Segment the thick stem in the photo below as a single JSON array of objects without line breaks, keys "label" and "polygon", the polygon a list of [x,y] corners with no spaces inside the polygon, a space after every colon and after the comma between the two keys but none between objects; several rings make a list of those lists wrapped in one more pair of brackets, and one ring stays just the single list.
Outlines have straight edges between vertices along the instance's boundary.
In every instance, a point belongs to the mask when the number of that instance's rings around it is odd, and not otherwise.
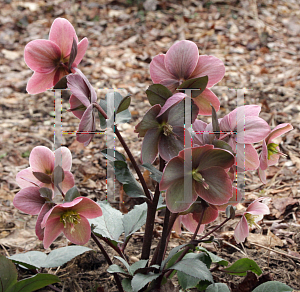
[{"label": "thick stem", "polygon": [[[138,176],[143,188],[145,194],[148,200],[147,201],[149,207],[149,204],[152,200],[150,193],[148,189],[144,178],[132,154],[126,143],[120,133],[116,125],[115,128],[115,133],[123,147],[129,158]],[[105,119],[107,119],[108,118],[106,113],[104,111],[100,106],[99,104],[95,103],[93,103],[94,107],[100,112]]]},{"label": "thick stem", "polygon": [[55,291],[60,292],[61,292],[63,291],[58,288],[50,284],[48,285],[47,286]]},{"label": "thick stem", "polygon": [[[111,260],[103,247],[94,233],[92,231],[91,236],[103,254],[108,264],[111,265],[113,264]],[[115,279],[118,289],[120,292],[124,292],[119,276],[115,272],[113,275]]]}]

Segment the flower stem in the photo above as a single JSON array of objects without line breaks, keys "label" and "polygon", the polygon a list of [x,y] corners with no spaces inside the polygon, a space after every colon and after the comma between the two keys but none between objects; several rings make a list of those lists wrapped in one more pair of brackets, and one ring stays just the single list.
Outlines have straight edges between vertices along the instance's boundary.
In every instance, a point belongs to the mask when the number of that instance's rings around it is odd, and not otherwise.
[{"label": "flower stem", "polygon": [[208,236],[214,232],[218,229],[222,227],[224,224],[230,220],[230,218],[226,218],[221,224],[217,226],[209,232],[201,237],[199,240],[201,240]]},{"label": "flower stem", "polygon": [[[116,125],[115,126],[115,133],[123,147],[129,158],[138,176],[143,188],[145,194],[147,198],[146,203],[147,201],[148,207],[152,200],[150,193],[148,189],[144,178],[131,152],[123,138],[120,133]],[[96,103],[93,103],[94,107],[100,112],[105,119],[109,118],[107,116],[107,115],[104,110],[100,107],[100,105]]]},{"label": "flower stem", "polygon": [[[92,231],[91,236],[103,254],[108,264],[111,265],[113,264],[110,258],[100,242],[94,233]],[[115,279],[118,289],[120,292],[124,292],[120,279],[118,274],[114,273],[113,275]]]},{"label": "flower stem", "polygon": [[[125,259],[125,257],[121,250],[110,242],[107,238],[103,237],[99,237],[99,239],[103,240],[103,241],[116,251],[121,257]],[[95,235],[98,237],[96,234]]]}]

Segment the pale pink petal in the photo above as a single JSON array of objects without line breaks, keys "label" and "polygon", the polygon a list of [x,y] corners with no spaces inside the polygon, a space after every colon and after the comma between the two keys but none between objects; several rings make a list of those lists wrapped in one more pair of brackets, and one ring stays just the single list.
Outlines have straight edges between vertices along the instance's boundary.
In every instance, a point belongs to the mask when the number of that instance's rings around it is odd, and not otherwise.
[{"label": "pale pink petal", "polygon": [[91,234],[91,229],[90,225],[88,221],[84,216],[80,216],[80,222],[74,225],[74,230],[72,231],[69,225],[65,228],[64,227],[63,232],[67,238],[69,240],[73,243],[79,245],[83,245],[87,243],[90,238]]},{"label": "pale pink petal", "polygon": [[45,215],[51,208],[51,204],[45,203],[47,204],[44,204],[40,211],[36,222],[35,231],[37,236],[39,240],[43,240],[44,236],[44,228],[41,228],[41,223]]},{"label": "pale pink petal", "polygon": [[78,39],[74,28],[70,22],[66,19],[62,18],[56,18],[52,24],[50,31],[49,37],[49,41],[50,40],[56,43],[61,50],[63,58],[69,55],[70,54],[73,41],[74,38],[77,44],[78,43]]},{"label": "pale pink petal", "polygon": [[291,124],[287,123],[282,123],[284,124],[280,124],[273,129],[266,139],[266,143],[268,144],[271,143],[272,140],[276,138],[293,129],[293,126]]},{"label": "pale pink petal", "polygon": [[253,215],[261,215],[270,214],[270,211],[267,205],[263,203],[259,202],[267,198],[263,197],[261,197],[252,202],[248,207],[246,211],[246,213],[249,213]]},{"label": "pale pink petal", "polygon": [[179,103],[182,100],[186,97],[186,95],[182,93],[176,93],[167,99],[164,105],[161,109],[158,115],[157,114],[157,118],[163,114],[172,106]]},{"label": "pale pink petal", "polygon": [[266,184],[267,180],[266,182],[266,171],[259,168],[258,170],[258,174],[260,179],[262,183]]},{"label": "pale pink petal", "polygon": [[47,249],[58,236],[63,232],[64,228],[64,226],[62,222],[60,222],[60,218],[59,217],[51,220],[48,220],[45,227],[44,234],[43,244],[45,249]]},{"label": "pale pink petal", "polygon": [[262,144],[262,151],[261,151],[259,159],[260,159],[260,166],[259,166],[261,170],[266,170],[268,167],[268,151],[265,139]]},{"label": "pale pink petal", "polygon": [[206,115],[210,115],[212,114],[211,103],[217,112],[219,110],[220,106],[220,102],[216,95],[209,89],[207,87],[200,95],[194,98],[193,99],[193,100],[198,107],[199,109],[199,113],[197,114]]},{"label": "pale pink petal", "polygon": [[[280,154],[279,153],[275,153],[271,155],[270,154],[270,159],[268,159],[268,166],[271,166],[277,164],[280,157]],[[280,152],[280,148],[278,147],[276,147],[276,150]]]},{"label": "pale pink petal", "polygon": [[236,154],[236,164],[239,168],[247,170],[256,170],[259,166],[259,157],[256,150],[253,145],[249,144],[243,144],[237,143],[235,148],[233,148],[233,150]]},{"label": "pale pink petal", "polygon": [[176,79],[180,80],[184,79],[184,80],[188,79],[194,70],[196,66],[198,61],[199,53],[197,45],[193,42],[185,40],[176,43],[170,47],[165,56],[165,66],[168,72],[169,72],[176,77]]},{"label": "pale pink petal", "polygon": [[72,155],[70,150],[66,147],[60,147],[59,149],[55,150],[55,154],[57,150],[58,151],[61,151],[62,159],[62,165],[61,165],[64,171],[70,171],[72,166]]},{"label": "pale pink petal", "polygon": [[74,177],[72,173],[68,171],[64,171],[64,179],[61,185],[62,189],[63,192],[65,193],[75,185]]},{"label": "pale pink petal", "polygon": [[53,42],[49,40],[45,40],[39,39],[41,40],[35,40],[30,42],[25,46],[24,53],[24,59],[26,64],[34,71],[45,74],[50,73],[55,69],[60,60],[61,55],[61,51],[59,47]]},{"label": "pale pink petal", "polygon": [[[189,213],[189,214],[181,216],[181,221],[187,230],[188,230],[193,233],[195,232],[198,225],[198,221],[196,221],[193,217],[192,213]],[[204,224],[201,224],[199,230],[197,234],[201,234],[204,230],[205,226]]]},{"label": "pale pink petal", "polygon": [[172,229],[179,235],[181,234],[181,217],[183,216],[178,216],[173,225]]},{"label": "pale pink petal", "polygon": [[225,67],[223,62],[219,59],[213,56],[204,55],[200,55],[198,59],[197,65],[192,74],[189,78],[190,79],[206,76],[207,74],[208,78],[208,82],[207,87],[209,88],[220,81],[224,77],[225,71]]},{"label": "pale pink petal", "polygon": [[78,43],[77,54],[77,55],[73,63],[73,67],[77,67],[79,63],[80,63],[87,49],[89,43],[87,38],[86,37],[84,38]]},{"label": "pale pink petal", "polygon": [[30,187],[38,185],[39,187],[41,184],[41,182],[37,180],[37,178],[33,175],[31,166],[25,169],[20,171],[16,176],[16,181],[18,185],[22,188]]},{"label": "pale pink petal", "polygon": [[[78,131],[76,135],[76,139],[81,143],[85,143],[89,144],[94,135],[96,126],[95,125],[95,118],[93,112],[93,105],[91,104],[86,110],[83,115],[81,121],[79,125]],[[79,133],[82,132],[84,133]]]},{"label": "pale pink petal", "polygon": [[165,63],[165,54],[161,54],[156,56],[152,59],[152,60],[150,64],[150,75],[153,82],[154,83],[161,83],[162,80],[167,80],[172,79],[176,80],[176,77],[171,74],[166,70]]},{"label": "pale pink petal", "polygon": [[33,148],[30,154],[29,159],[30,166],[34,172],[40,172],[48,174],[50,174],[53,172],[54,166],[55,157],[53,152],[48,148],[44,146],[38,146],[34,148]]},{"label": "pale pink petal", "polygon": [[28,214],[35,215],[39,214],[40,211],[42,207],[45,202],[45,199],[40,196],[39,188],[37,187],[28,187],[19,191],[14,198],[13,203],[15,207],[23,212]]},{"label": "pale pink petal", "polygon": [[98,218],[96,217],[102,216],[102,212],[101,208],[97,203],[90,199],[85,197],[78,197],[82,199],[79,203],[75,205],[72,209],[73,210],[77,212],[81,215],[89,219]]},{"label": "pale pink petal", "polygon": [[237,243],[244,242],[245,238],[249,235],[249,230],[248,223],[244,215],[243,215],[241,219],[237,225],[234,231],[234,235],[237,242]]},{"label": "pale pink petal", "polygon": [[84,112],[85,112],[86,108],[78,98],[73,94],[72,94],[69,100],[70,105],[70,109],[74,109],[79,107],[83,107],[82,108],[75,110],[70,111],[78,118],[81,119]]},{"label": "pale pink petal", "polygon": [[54,79],[56,72],[56,70],[55,70],[50,73],[47,74],[43,73],[35,72],[29,80],[27,84],[26,91],[30,94],[36,94],[41,93],[52,87],[54,84]]}]

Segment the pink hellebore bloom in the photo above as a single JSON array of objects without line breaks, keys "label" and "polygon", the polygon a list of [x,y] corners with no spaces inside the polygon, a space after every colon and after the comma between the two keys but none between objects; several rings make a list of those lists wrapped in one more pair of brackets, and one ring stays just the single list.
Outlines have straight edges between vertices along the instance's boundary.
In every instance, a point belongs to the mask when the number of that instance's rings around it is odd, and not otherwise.
[{"label": "pink hellebore bloom", "polygon": [[266,176],[265,171],[268,167],[269,166],[275,165],[278,161],[279,160],[279,156],[282,155],[278,146],[278,144],[276,144],[272,141],[276,138],[293,129],[292,125],[288,123],[284,123],[277,126],[273,129],[263,142],[262,147],[262,151],[259,158],[260,160],[260,165],[258,170],[259,176],[262,182],[266,184]]},{"label": "pink hellebore bloom", "polygon": [[187,40],[182,40],[172,45],[166,54],[161,54],[154,57],[150,64],[150,73],[152,81],[166,86],[172,93],[186,80],[202,77],[208,75],[208,82],[207,87],[200,95],[193,99],[199,110],[199,114],[206,115],[211,115],[211,104],[213,105],[216,111],[218,111],[220,106],[220,102],[214,93],[209,88],[220,81],[223,77],[225,73],[225,67],[222,61],[214,56],[202,55],[199,56],[198,48],[196,44]]},{"label": "pink hellebore bloom", "polygon": [[74,244],[83,245],[87,243],[90,238],[91,232],[91,228],[89,223],[87,219],[98,218],[96,217],[102,216],[102,211],[100,207],[97,203],[90,199],[85,197],[79,197],[70,202],[57,205],[47,212],[44,217],[41,223],[41,228],[45,228],[44,233],[44,241],[43,239],[44,248],[47,249],[56,238],[63,232],[66,237]]},{"label": "pink hellebore bloom", "polygon": [[58,18],[54,20],[50,30],[49,40],[40,39],[29,42],[26,46],[24,52],[24,58],[26,63],[34,72],[27,85],[27,91],[31,94],[35,94],[43,92],[54,85],[64,76],[70,73],[69,68],[70,66],[69,61],[73,40],[77,43],[77,55],[71,67],[77,67],[84,55],[88,46],[88,39],[84,38],[78,44],[78,38],[74,28],[69,21],[63,18]]},{"label": "pink hellebore bloom", "polygon": [[61,184],[62,190],[64,193],[74,186],[74,178],[72,173],[70,172],[72,164],[72,157],[71,153],[69,149],[65,147],[61,147],[53,152],[49,148],[42,146],[36,146],[31,152],[29,157],[29,161],[30,167],[20,171],[16,176],[16,180],[18,184],[21,188],[25,188],[35,186],[46,187],[54,191],[54,179],[55,153],[57,151],[61,151],[62,161],[62,168],[64,172],[64,179]]},{"label": "pink hellebore bloom", "polygon": [[94,89],[86,77],[79,69],[74,69],[78,74],[74,74],[67,76],[68,86],[71,90],[72,94],[69,101],[72,113],[81,120],[79,126],[79,130],[76,135],[77,140],[82,143],[86,146],[90,143],[94,135],[96,129],[95,122],[95,117],[93,109],[93,105],[97,100],[97,95]]},{"label": "pink hellebore bloom", "polygon": [[249,234],[249,227],[251,228],[254,226],[260,228],[260,226],[256,223],[263,219],[263,215],[270,214],[270,212],[268,206],[264,203],[259,202],[267,198],[261,197],[252,202],[248,207],[236,227],[234,233],[235,238],[238,243],[244,241],[245,239]]}]

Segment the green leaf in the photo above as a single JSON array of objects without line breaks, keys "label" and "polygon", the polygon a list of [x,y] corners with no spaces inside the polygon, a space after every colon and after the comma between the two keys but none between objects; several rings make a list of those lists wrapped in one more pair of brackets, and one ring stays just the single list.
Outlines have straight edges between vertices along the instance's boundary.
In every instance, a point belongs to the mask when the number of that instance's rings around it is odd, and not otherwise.
[{"label": "green leaf", "polygon": [[[169,252],[168,257],[164,260],[162,262],[161,267],[161,271],[163,270],[165,266],[176,254],[179,250],[187,245],[188,244],[182,244],[184,245],[180,245],[174,248]],[[171,264],[170,266],[174,264],[176,260]],[[179,256],[178,254],[176,258],[177,259]]]},{"label": "green leaf", "polygon": [[243,258],[236,261],[234,264],[227,268],[226,268],[222,270],[232,275],[245,276],[246,276],[247,272],[247,271],[251,271],[258,275],[258,276],[262,274],[262,272],[258,265],[257,265],[255,261],[247,258]]},{"label": "green leaf", "polygon": [[124,278],[122,281],[122,286],[125,292],[133,292],[131,284],[131,279],[127,278]]},{"label": "green leaf", "polygon": [[230,205],[226,207],[225,213],[227,218],[234,219],[235,217],[235,208],[231,205]]},{"label": "green leaf", "polygon": [[163,173],[157,169],[151,164],[150,163],[146,163],[142,165],[142,166],[151,172],[150,177],[157,182],[160,183],[162,176]]},{"label": "green leaf", "polygon": [[[40,268],[44,266],[42,265],[46,262],[47,256],[45,253],[38,251],[28,251],[30,252],[16,254],[8,258],[19,264],[23,265],[23,262],[26,268],[30,268],[34,267],[35,268]],[[26,266],[30,265],[29,266],[29,267]]]},{"label": "green leaf", "polygon": [[112,273],[121,273],[127,275],[129,274],[123,270],[125,269],[123,269],[119,266],[115,264],[113,264],[109,266],[107,270],[107,272]]},{"label": "green leaf", "polygon": [[122,222],[123,218],[123,214],[118,210],[113,208],[108,202],[104,201],[97,202],[97,204],[101,207],[103,214],[102,216],[92,219],[88,219],[89,223],[95,225],[95,227],[94,232],[104,237],[117,242],[123,242],[119,240],[120,235],[124,232],[124,230]]},{"label": "green leaf", "polygon": [[228,261],[225,260],[221,258],[213,253],[208,251],[208,250],[203,247],[198,246],[197,248],[196,246],[196,250],[204,252],[209,256],[213,264],[214,263],[218,263],[219,265],[226,266],[228,265]]},{"label": "green leaf", "polygon": [[64,179],[64,171],[62,167],[58,165],[54,168],[54,170],[52,174],[52,182],[56,185],[60,184]]},{"label": "green leaf", "polygon": [[172,269],[183,272],[190,276],[194,277],[200,280],[207,280],[213,283],[213,280],[212,275],[206,265],[198,259],[196,258],[189,258],[187,259],[183,259],[172,266],[168,269],[172,270]]},{"label": "green leaf", "polygon": [[131,102],[131,97],[128,95],[124,97],[120,103],[117,110],[117,114],[127,109],[128,109],[129,106]]},{"label": "green leaf", "polygon": [[131,265],[129,271],[131,275],[134,275],[135,271],[139,269],[145,268],[148,262],[148,260],[140,260],[136,262]]},{"label": "green leaf", "polygon": [[44,173],[40,172],[35,172],[33,171],[32,173],[35,177],[37,179],[41,182],[47,184],[51,184],[52,182],[51,177],[48,175]]},{"label": "green leaf", "polygon": [[154,104],[159,104],[162,106],[164,105],[167,99],[173,95],[171,91],[166,87],[160,84],[154,84],[150,86],[149,86],[147,90],[146,91],[147,97],[151,106],[156,105]]},{"label": "green leaf", "polygon": [[52,199],[53,194],[51,189],[44,187],[43,187],[39,189],[39,194],[40,192],[41,197],[45,198],[47,201],[51,201]]},{"label": "green leaf", "polygon": [[73,187],[67,191],[66,195],[65,193],[65,199],[64,197],[65,202],[71,202],[76,198],[80,196],[80,194],[76,186]]},{"label": "green leaf", "polygon": [[5,291],[8,292],[31,292],[39,289],[51,284],[55,283],[60,282],[60,280],[57,276],[49,274],[37,274],[32,277],[22,280],[17,283],[12,287],[9,289]]},{"label": "green leaf", "polygon": [[146,223],[147,211],[147,203],[144,203],[140,205],[136,205],[131,211],[124,215],[122,219],[125,233],[125,238],[126,238],[138,230]]},{"label": "green leaf", "polygon": [[192,98],[194,98],[200,95],[205,89],[207,85],[208,81],[208,76],[204,76],[202,77],[186,80],[178,87],[178,91],[180,88],[185,89],[196,89],[192,91]]},{"label": "green leaf", "polygon": [[213,140],[212,143],[215,147],[216,148],[224,149],[229,151],[230,152],[235,156],[235,154],[230,145],[224,141],[220,140]]},{"label": "green leaf", "polygon": [[73,63],[77,55],[78,50],[77,43],[74,37],[73,40],[70,54],[69,59],[68,69],[71,70],[72,66]]},{"label": "green leaf", "polygon": [[177,272],[178,281],[182,289],[187,290],[185,289],[193,288],[198,284],[199,280],[199,279],[196,278],[188,275],[187,274],[180,271]]},{"label": "green leaf", "polygon": [[126,260],[118,256],[114,256],[115,258],[122,262],[128,271],[129,273],[130,267]]},{"label": "green leaf", "polygon": [[157,274],[151,273],[145,275],[143,274],[137,273],[133,278],[131,281],[132,290],[135,292],[137,292],[145,286],[150,282],[154,280],[160,276],[161,274],[162,273]]},{"label": "green leaf", "polygon": [[222,283],[217,283],[209,285],[205,291],[206,292],[230,292],[230,291],[226,284]]},{"label": "green leaf", "polygon": [[199,291],[205,291],[208,286],[212,284],[208,281],[200,281],[196,287]]},{"label": "green leaf", "polygon": [[163,198],[161,194],[160,194],[158,203],[157,207],[157,211],[162,209],[166,208],[166,204],[163,203]]},{"label": "green leaf", "polygon": [[282,283],[277,281],[270,281],[262,284],[255,288],[252,292],[271,292],[269,291],[276,292],[288,292],[293,291],[293,289],[285,284]]},{"label": "green leaf", "polygon": [[105,149],[100,152],[105,156],[105,158],[111,161],[122,161],[126,162],[126,159],[124,155],[117,151],[113,149]]},{"label": "green leaf", "polygon": [[17,281],[18,273],[17,275],[17,270],[15,266],[12,261],[6,258],[5,256],[1,255],[0,256],[0,292],[4,292],[8,291],[9,287],[13,286]]},{"label": "green leaf", "polygon": [[211,105],[212,111],[212,124],[214,133],[217,138],[218,140],[220,136],[220,128],[218,120],[217,115],[215,108]]}]

